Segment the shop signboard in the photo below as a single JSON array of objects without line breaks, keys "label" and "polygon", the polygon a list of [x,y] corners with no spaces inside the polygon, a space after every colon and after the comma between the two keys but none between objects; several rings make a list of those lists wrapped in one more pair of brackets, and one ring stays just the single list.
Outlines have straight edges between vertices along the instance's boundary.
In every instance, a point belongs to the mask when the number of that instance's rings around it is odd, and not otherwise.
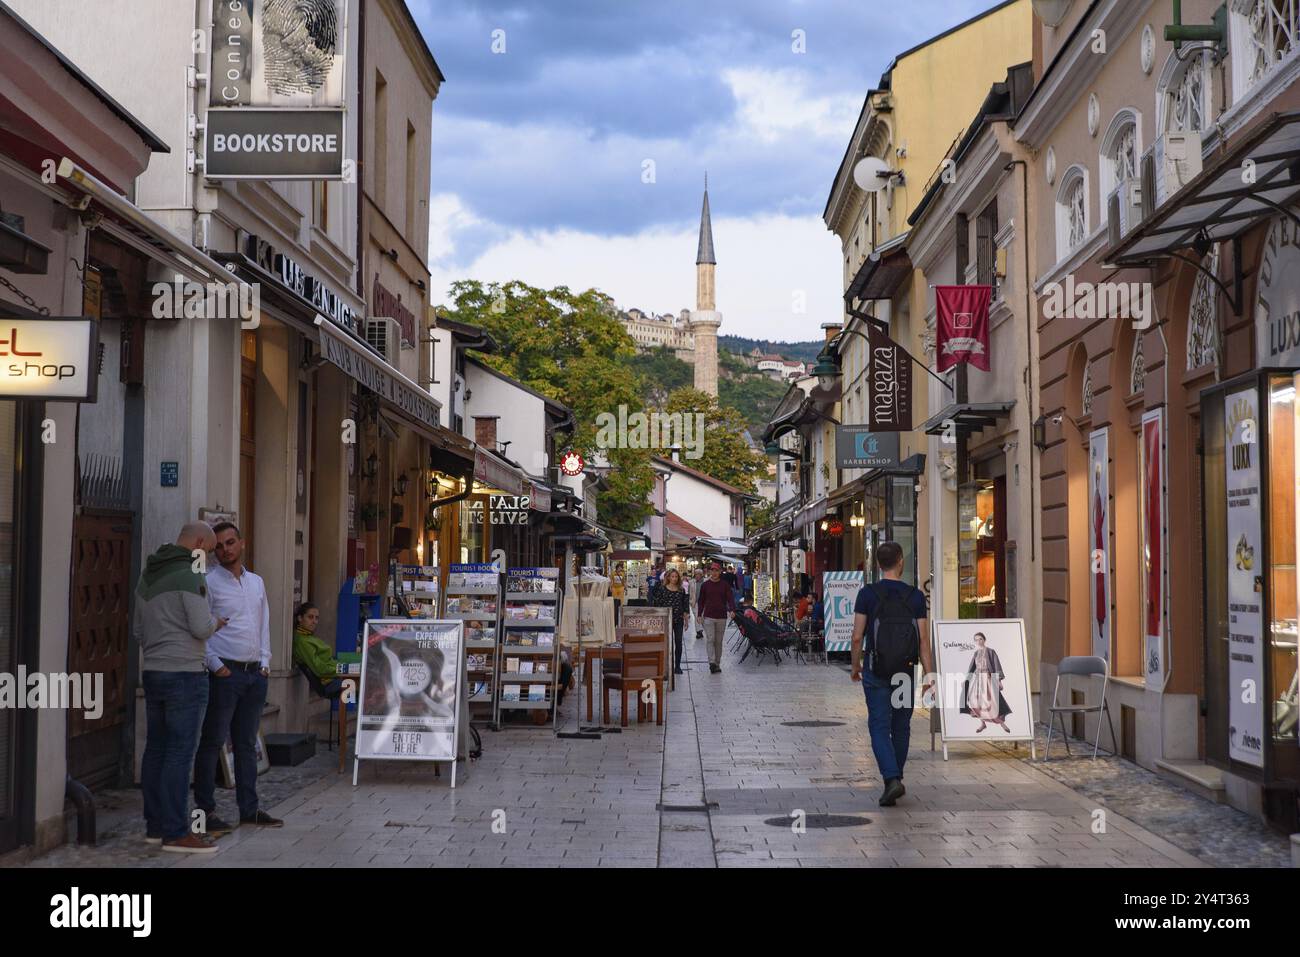
[{"label": "shop signboard", "polygon": [[51,401],[96,401],[98,376],[98,324],[94,319],[79,317],[50,317],[37,319],[11,318],[0,320],[0,399],[33,399]]},{"label": "shop signboard", "polygon": [[1265,687],[1263,653],[1263,551],[1261,544],[1260,450],[1257,389],[1253,385],[1225,396],[1226,449],[1225,457],[1227,546],[1229,758],[1256,767],[1263,767],[1264,708],[1261,702]]},{"label": "shop signboard", "polygon": [[867,425],[873,432],[909,432],[913,428],[911,399],[912,391],[912,362],[905,350],[874,324],[868,324],[867,388]]},{"label": "shop signboard", "polygon": [[313,0],[309,3],[280,0],[214,0],[205,138],[205,175],[216,178],[340,179],[344,174],[344,117],[347,57],[346,0]]},{"label": "shop signboard", "polygon": [[836,428],[837,467],[843,469],[882,469],[897,468],[900,461],[900,441],[898,432],[875,432],[869,426],[853,425],[841,425]]},{"label": "shop signboard", "polygon": [[864,576],[862,571],[837,571],[823,573],[822,603],[823,607],[825,650],[829,652],[851,651],[851,641],[855,614],[854,610],[857,596],[864,583]]},{"label": "shop signboard", "polygon": [[1089,438],[1088,499],[1089,573],[1089,605],[1092,654],[1109,661],[1112,629],[1109,543],[1110,539],[1109,511],[1110,507],[1109,484],[1108,428],[1092,431]]},{"label": "shop signboard", "polygon": [[1142,420],[1142,515],[1144,623],[1144,673],[1148,690],[1162,691],[1166,667],[1164,651],[1165,615],[1165,504],[1166,500],[1163,468],[1164,422],[1162,408],[1145,413]]},{"label": "shop signboard", "polygon": [[1255,307],[1257,358],[1259,368],[1300,366],[1300,230],[1287,213],[1275,218],[1265,243],[1261,257]]},{"label": "shop signboard", "polygon": [[[461,678],[465,672],[463,621],[402,619],[368,619],[362,649],[360,704],[355,749],[356,759],[456,761],[463,692]],[[456,779],[453,765],[452,787]]]},{"label": "shop signboard", "polygon": [[956,620],[937,620],[932,623],[941,732],[944,741],[1034,740],[1034,726],[1024,619],[960,619]]}]

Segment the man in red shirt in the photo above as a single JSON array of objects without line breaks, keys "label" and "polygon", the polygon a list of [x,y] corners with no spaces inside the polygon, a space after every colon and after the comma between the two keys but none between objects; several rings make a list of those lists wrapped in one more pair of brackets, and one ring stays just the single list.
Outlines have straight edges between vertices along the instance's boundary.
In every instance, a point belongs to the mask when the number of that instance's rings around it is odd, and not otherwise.
[{"label": "man in red shirt", "polygon": [[734,590],[721,578],[721,566],[715,562],[710,565],[707,579],[700,586],[696,600],[697,616],[708,642],[708,651],[711,673],[716,674],[721,671],[720,663],[726,626],[736,607]]}]

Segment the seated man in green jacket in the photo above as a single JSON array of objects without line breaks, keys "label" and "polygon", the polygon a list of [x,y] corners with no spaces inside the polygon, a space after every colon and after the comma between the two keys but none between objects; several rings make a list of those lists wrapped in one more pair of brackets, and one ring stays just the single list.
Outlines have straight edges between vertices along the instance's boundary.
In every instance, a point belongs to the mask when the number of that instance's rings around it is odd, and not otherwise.
[{"label": "seated man in green jacket", "polygon": [[323,682],[325,697],[333,697],[343,689],[343,681],[336,677],[341,669],[331,650],[315,633],[320,618],[318,607],[305,601],[295,612],[295,629],[293,641],[293,659],[295,664],[304,666]]}]

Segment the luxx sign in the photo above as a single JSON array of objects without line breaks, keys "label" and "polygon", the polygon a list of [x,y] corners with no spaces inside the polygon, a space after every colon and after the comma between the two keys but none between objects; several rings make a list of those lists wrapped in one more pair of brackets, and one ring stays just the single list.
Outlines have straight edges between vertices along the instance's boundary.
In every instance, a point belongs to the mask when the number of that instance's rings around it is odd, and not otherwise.
[{"label": "luxx sign", "polygon": [[206,136],[205,175],[215,178],[339,179],[343,174],[344,115],[346,66],[346,0],[214,0]]},{"label": "luxx sign", "polygon": [[79,317],[54,317],[35,319],[0,319],[0,399],[24,399],[66,401],[96,401],[98,375],[98,325],[95,320]]}]

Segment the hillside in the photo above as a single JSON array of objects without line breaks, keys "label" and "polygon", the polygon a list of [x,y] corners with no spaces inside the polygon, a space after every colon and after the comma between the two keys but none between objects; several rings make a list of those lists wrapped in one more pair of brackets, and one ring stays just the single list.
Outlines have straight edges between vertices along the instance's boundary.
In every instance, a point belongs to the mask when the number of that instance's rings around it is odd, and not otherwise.
[{"label": "hillside", "polygon": [[[757,440],[777,404],[788,388],[787,384],[751,370],[728,351],[719,349],[719,400],[722,405],[732,407],[741,413],[753,437]],[[642,382],[642,392],[648,409],[665,406],[668,394],[675,389],[693,384],[692,366],[677,358],[669,349],[661,348],[639,353],[631,366]]]},{"label": "hillside", "polygon": [[793,342],[776,342],[768,340],[759,340],[729,335],[718,336],[719,349],[738,354],[747,354],[757,347],[765,354],[774,354],[788,359],[800,361],[810,365],[815,363],[817,355],[824,346],[824,341],[820,340]]}]

